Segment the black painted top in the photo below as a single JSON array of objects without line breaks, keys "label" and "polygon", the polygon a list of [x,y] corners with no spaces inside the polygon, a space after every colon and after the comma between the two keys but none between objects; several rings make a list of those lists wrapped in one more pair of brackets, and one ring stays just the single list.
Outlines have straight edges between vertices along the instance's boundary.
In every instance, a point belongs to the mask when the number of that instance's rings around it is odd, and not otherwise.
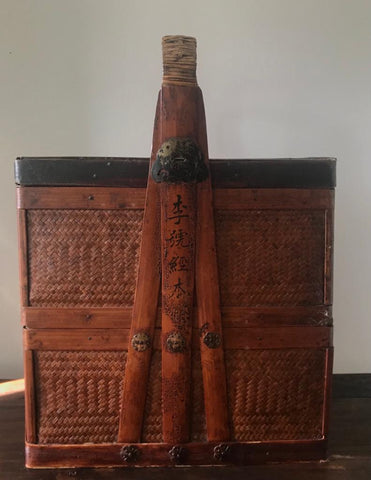
[{"label": "black painted top", "polygon": [[[145,158],[95,157],[22,157],[15,160],[15,178],[16,184],[24,186],[104,186],[145,187],[147,183],[149,160]],[[264,159],[210,160],[211,175],[214,187],[223,188],[334,188],[336,183],[336,160],[332,158],[311,158],[295,159],[288,158],[284,159]]]}]

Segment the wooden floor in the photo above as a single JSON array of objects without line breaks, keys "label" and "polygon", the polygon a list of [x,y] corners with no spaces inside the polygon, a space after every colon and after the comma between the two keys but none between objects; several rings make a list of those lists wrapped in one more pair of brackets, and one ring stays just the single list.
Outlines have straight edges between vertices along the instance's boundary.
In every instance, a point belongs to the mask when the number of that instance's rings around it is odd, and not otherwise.
[{"label": "wooden floor", "polygon": [[39,480],[83,479],[88,480],[102,479],[155,480],[191,480],[195,479],[230,480],[244,479],[249,480],[316,480],[320,479],[333,480],[371,480],[371,375],[335,375],[330,438],[329,459],[324,462],[317,462],[245,467],[191,468],[178,467],[169,469],[111,469],[49,470],[28,470],[24,468],[23,439],[23,393],[0,396],[0,480],[18,480],[22,479]]}]

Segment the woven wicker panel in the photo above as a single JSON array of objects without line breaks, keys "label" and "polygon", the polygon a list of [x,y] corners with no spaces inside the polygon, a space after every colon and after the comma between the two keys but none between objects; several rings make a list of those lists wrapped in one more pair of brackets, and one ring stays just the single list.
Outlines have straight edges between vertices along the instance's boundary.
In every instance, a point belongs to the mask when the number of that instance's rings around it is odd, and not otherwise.
[{"label": "woven wicker panel", "polygon": [[34,306],[57,307],[90,306],[132,306],[135,288],[143,212],[139,210],[29,210],[28,215],[28,245],[30,288],[30,304]]},{"label": "woven wicker panel", "polygon": [[38,431],[38,443],[78,444],[87,442],[98,443],[113,442],[117,440],[120,396],[126,361],[126,352],[100,351],[40,351],[35,353],[35,367]]},{"label": "woven wicker panel", "polygon": [[309,210],[264,210],[224,211],[216,211],[216,228],[218,261],[222,304],[227,306],[290,305],[322,304],[323,300],[325,231],[324,212]]},{"label": "woven wicker panel", "polygon": [[289,349],[287,350],[240,350],[226,351],[226,363],[230,414],[233,438],[237,441],[287,440],[294,439],[315,439],[321,437],[324,386],[325,350]]},{"label": "woven wicker panel", "polygon": [[[162,405],[161,366],[161,351],[154,351],[152,358],[149,385],[148,387],[142,435],[142,442],[162,442]],[[199,350],[192,352],[192,378],[191,409],[191,441],[206,441],[206,428],[204,406],[204,401],[200,355]]]}]

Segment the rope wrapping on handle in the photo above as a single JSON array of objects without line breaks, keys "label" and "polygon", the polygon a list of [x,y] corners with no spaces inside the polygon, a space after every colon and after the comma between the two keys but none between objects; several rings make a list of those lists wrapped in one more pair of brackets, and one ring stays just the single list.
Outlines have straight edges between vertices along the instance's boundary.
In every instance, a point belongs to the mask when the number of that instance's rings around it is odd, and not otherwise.
[{"label": "rope wrapping on handle", "polygon": [[196,38],[185,36],[166,36],[162,38],[163,64],[163,85],[167,84],[189,86],[197,86],[196,71]]}]

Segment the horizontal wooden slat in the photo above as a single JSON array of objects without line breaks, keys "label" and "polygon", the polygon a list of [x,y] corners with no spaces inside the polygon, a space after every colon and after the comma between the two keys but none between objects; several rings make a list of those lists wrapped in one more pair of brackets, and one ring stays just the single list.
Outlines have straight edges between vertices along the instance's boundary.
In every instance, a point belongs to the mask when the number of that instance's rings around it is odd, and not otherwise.
[{"label": "horizontal wooden slat", "polygon": [[[136,446],[138,450],[138,458],[132,462],[125,462],[120,455],[121,449],[128,444],[118,443],[99,445],[90,444],[78,445],[44,445],[26,444],[26,466],[32,468],[42,467],[47,468],[63,467],[68,468],[88,467],[141,466],[170,466],[175,464],[170,460],[169,451],[174,445],[163,443],[130,444]],[[183,444],[185,451],[183,463],[187,465],[218,465],[229,464],[242,465],[300,460],[318,460],[325,457],[327,442],[323,439],[307,441],[256,442],[244,443],[222,443],[230,446],[229,455],[222,461],[214,459],[214,448],[220,444],[216,442],[194,443]]]},{"label": "horizontal wooden slat", "polygon": [[216,189],[214,192],[214,205],[215,209],[227,210],[262,209],[326,209],[332,207],[334,194],[333,190],[315,189]]},{"label": "horizontal wooden slat", "polygon": [[265,349],[288,348],[313,348],[328,347],[332,342],[332,327],[327,327],[290,326],[292,327],[265,327],[233,328],[225,329],[224,334],[224,341],[226,349]]},{"label": "horizontal wooden slat", "polygon": [[[95,187],[17,187],[17,208],[32,209],[48,209],[52,208],[61,209],[144,209],[145,189],[141,188]],[[332,209],[334,192],[328,189],[228,189],[214,189],[214,204],[216,209],[230,210],[257,209]]]},{"label": "horizontal wooden slat", "polygon": [[132,311],[132,308],[47,308],[27,307],[22,310],[22,323],[29,328],[48,329],[55,329],[59,328],[70,329],[125,329],[130,328]]},{"label": "horizontal wooden slat", "polygon": [[[266,349],[289,348],[321,348],[331,346],[332,342],[332,327],[289,326],[287,327],[266,327],[228,328],[224,330],[224,349]],[[45,350],[127,350],[130,330],[125,329],[30,329],[24,328],[24,345],[26,349]],[[161,330],[157,328],[154,335],[153,346],[158,351],[161,347]],[[199,349],[200,341],[198,329],[193,329],[192,348]]]},{"label": "horizontal wooden slat", "polygon": [[286,306],[278,307],[273,306],[269,307],[265,306],[261,307],[222,307],[222,319],[224,328],[237,327],[260,326],[287,326],[291,325],[332,326],[332,310],[331,306],[321,306],[298,306],[290,307]]},{"label": "horizontal wooden slat", "polygon": [[141,188],[123,188],[113,187],[109,188],[101,187],[17,187],[17,207],[28,209],[140,209],[144,208],[145,194],[145,189]]},{"label": "horizontal wooden slat", "polygon": [[127,349],[129,334],[129,329],[93,329],[89,330],[85,329],[81,330],[77,329],[72,330],[68,329],[46,329],[42,330],[32,329],[24,329],[24,348],[31,350],[123,350]]},{"label": "horizontal wooden slat", "polygon": [[[116,329],[123,328],[130,328],[132,315],[132,308],[45,308],[27,307],[22,309],[22,324],[30,328],[48,329],[59,328],[89,329],[110,328]],[[223,328],[257,326],[311,325],[316,326],[332,326],[332,308],[328,306],[300,306],[298,307],[222,307],[222,318]],[[161,309],[158,309],[156,326],[161,327]],[[196,308],[193,324],[197,329],[197,310]]]}]

